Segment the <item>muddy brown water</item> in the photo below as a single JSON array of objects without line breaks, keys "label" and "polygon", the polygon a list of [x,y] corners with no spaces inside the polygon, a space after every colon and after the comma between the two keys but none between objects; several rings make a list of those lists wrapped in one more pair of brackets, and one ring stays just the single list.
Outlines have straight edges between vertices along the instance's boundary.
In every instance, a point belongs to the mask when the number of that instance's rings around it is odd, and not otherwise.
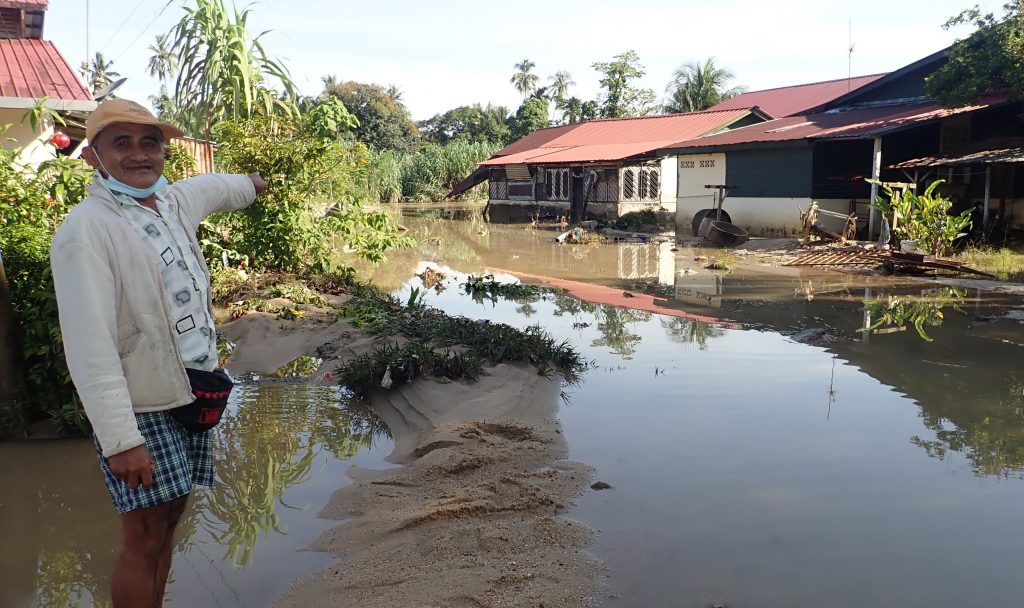
[{"label": "muddy brown water", "polygon": [[[1020,505],[1024,503],[1024,301],[1013,296],[967,290],[952,292],[935,283],[764,266],[724,273],[707,271],[697,255],[717,255],[651,241],[588,246],[552,245],[553,232],[483,223],[473,209],[417,210],[401,219],[421,240],[418,249],[391,255],[387,263],[361,272],[405,299],[414,288],[426,293],[425,302],[450,312],[523,326],[538,324],[575,345],[594,365],[560,411],[572,458],[590,463],[610,489],[586,493],[569,515],[601,531],[591,551],[609,565],[602,595],[607,606],[680,607],[1019,606],[1024,595],[1024,535],[1016,531]],[[291,580],[330,563],[330,556],[301,550],[331,523],[316,518],[316,512],[345,481],[349,464],[380,468],[391,443],[371,414],[327,387],[258,382],[243,386],[218,443],[218,473],[225,483],[196,500],[178,547],[169,595],[171,606],[259,606],[268,604]],[[117,544],[117,524],[87,440],[0,444],[0,539],[0,606],[103,606]],[[458,284],[469,274],[486,272],[514,281],[512,272],[551,276],[653,295],[664,308],[729,321],[723,325],[578,301],[555,291],[516,301],[468,297]],[[447,273],[443,292],[427,291],[416,275],[428,267]],[[808,329],[826,337],[812,344],[797,343],[791,336]]]}]

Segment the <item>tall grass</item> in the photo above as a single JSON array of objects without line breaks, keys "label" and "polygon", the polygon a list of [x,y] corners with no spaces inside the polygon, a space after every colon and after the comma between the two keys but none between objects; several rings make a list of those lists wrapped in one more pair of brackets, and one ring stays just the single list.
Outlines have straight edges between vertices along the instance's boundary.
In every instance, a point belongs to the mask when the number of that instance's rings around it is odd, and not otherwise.
[{"label": "tall grass", "polygon": [[500,146],[486,142],[470,142],[456,140],[443,145],[424,141],[414,153],[402,153],[389,150],[372,152],[370,158],[369,176],[367,180],[368,198],[383,203],[429,201],[440,200],[457,184],[474,170],[478,163],[490,157]]},{"label": "tall grass", "polygon": [[1024,283],[1024,251],[1002,248],[980,248],[970,247],[956,257],[975,269],[995,275],[999,280],[1013,282]]}]

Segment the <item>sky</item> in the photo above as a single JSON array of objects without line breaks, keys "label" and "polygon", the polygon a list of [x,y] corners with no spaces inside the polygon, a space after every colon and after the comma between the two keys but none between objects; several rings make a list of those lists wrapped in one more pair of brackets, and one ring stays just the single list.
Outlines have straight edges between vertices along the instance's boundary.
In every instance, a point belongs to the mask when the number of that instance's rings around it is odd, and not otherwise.
[{"label": "sky", "polygon": [[[515,110],[523,99],[509,82],[518,61],[530,59],[542,86],[558,70],[568,71],[576,83],[569,94],[588,100],[597,96],[599,76],[591,64],[612,61],[615,55],[635,49],[646,72],[638,85],[652,89],[662,98],[675,70],[685,63],[711,58],[736,76],[730,84],[756,90],[891,71],[944,48],[970,32],[966,29],[943,30],[942,23],[978,0],[701,0],[648,0],[636,3],[601,0],[520,0],[516,2],[391,0],[355,3],[342,0],[263,0],[250,4],[249,29],[254,33],[270,30],[260,39],[267,53],[285,63],[302,94],[315,95],[322,90],[322,77],[331,74],[340,79],[398,86],[414,120],[422,120],[462,105],[494,103]],[[53,41],[75,68],[98,51],[114,63],[112,69],[128,79],[117,95],[142,102],[159,90],[159,82],[145,73],[155,35],[167,33],[183,15],[183,0],[50,0],[43,37]],[[998,12],[1003,0],[980,0],[983,10]],[[852,31],[853,54],[848,53]]]}]

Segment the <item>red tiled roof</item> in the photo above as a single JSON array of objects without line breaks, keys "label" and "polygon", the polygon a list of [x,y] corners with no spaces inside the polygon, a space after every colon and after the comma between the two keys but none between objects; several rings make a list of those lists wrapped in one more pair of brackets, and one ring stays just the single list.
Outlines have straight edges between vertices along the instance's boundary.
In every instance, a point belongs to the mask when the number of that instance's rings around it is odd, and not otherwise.
[{"label": "red tiled roof", "polygon": [[708,111],[658,116],[621,119],[604,119],[538,131],[539,135],[527,144],[520,140],[500,151],[480,165],[531,164],[612,161],[648,153],[684,139],[692,139],[725,127],[750,113],[752,108]]},{"label": "red tiled roof", "polygon": [[932,102],[875,107],[781,118],[694,140],[684,140],[664,149],[686,149],[720,147],[744,144],[792,141],[810,139],[870,138],[955,114],[974,111],[1001,104],[1010,100],[1007,92],[985,96],[974,105],[957,108],[946,108]]},{"label": "red tiled roof", "polygon": [[778,118],[811,112],[821,109],[828,103],[886,75],[885,73],[877,74],[756,91],[744,93],[713,106],[711,110],[720,110],[746,108],[757,106],[773,117]]},{"label": "red tiled roof", "polygon": [[0,97],[26,98],[37,99],[45,96],[52,100],[75,101],[92,101],[92,97],[88,92],[73,70],[52,42],[36,39],[0,39]]}]

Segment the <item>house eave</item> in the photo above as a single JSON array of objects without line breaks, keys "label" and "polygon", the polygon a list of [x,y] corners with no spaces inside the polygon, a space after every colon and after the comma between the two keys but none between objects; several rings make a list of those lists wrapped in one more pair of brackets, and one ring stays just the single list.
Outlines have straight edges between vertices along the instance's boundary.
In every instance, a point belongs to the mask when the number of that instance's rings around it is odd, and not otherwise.
[{"label": "house eave", "polygon": [[[91,112],[97,107],[97,102],[90,100],[71,100],[47,99],[44,103],[45,107],[49,108],[56,111],[68,111]],[[29,109],[35,107],[39,100],[33,98],[13,97],[0,97],[0,108],[9,109]]]}]

